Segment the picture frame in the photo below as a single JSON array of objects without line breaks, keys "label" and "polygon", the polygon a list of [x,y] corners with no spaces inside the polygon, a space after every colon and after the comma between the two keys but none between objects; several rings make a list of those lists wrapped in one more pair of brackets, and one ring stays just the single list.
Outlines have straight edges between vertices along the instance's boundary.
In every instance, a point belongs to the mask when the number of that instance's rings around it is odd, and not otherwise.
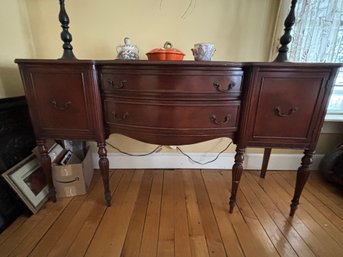
[{"label": "picture frame", "polygon": [[43,170],[42,170],[39,159],[33,154],[31,154],[23,160],[2,174],[3,177],[25,204],[35,215],[44,204],[48,199],[48,187]]}]

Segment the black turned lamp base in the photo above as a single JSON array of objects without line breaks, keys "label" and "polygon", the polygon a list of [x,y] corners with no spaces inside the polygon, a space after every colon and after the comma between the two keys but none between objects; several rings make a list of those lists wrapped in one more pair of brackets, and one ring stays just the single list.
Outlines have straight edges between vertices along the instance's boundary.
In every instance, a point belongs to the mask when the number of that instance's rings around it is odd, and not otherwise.
[{"label": "black turned lamp base", "polygon": [[69,23],[70,21],[65,9],[65,7],[64,0],[58,0],[60,1],[60,5],[59,20],[61,24],[62,29],[61,36],[62,41],[64,42],[63,47],[64,51],[62,57],[59,59],[68,59],[72,60],[76,59],[76,58],[73,53],[72,48],[73,50],[72,44],[71,46],[72,37],[71,33],[68,31],[69,27]]},{"label": "black turned lamp base", "polygon": [[284,23],[285,28],[284,29],[284,33],[280,39],[280,43],[281,45],[279,49],[278,50],[278,55],[274,61],[275,62],[284,62],[288,61],[288,57],[287,54],[289,49],[288,46],[292,39],[291,32],[293,26],[295,22],[295,9],[297,1],[298,0],[292,0],[291,4],[291,8],[289,13]]}]

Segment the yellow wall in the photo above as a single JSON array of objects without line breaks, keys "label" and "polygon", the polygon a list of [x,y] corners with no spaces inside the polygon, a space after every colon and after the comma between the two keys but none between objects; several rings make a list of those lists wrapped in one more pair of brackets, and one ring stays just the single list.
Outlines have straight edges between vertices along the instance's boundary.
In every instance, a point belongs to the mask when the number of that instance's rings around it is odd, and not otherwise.
[{"label": "yellow wall", "polygon": [[[73,38],[74,53],[78,58],[89,59],[111,59],[116,57],[115,47],[123,42],[124,36],[129,36],[139,47],[141,51],[141,58],[146,59],[145,53],[156,47],[162,47],[166,40],[171,41],[175,47],[186,53],[186,59],[192,59],[191,49],[194,43],[208,41],[212,42],[216,45],[217,51],[213,60],[267,60],[279,1],[273,0],[196,0],[137,0],[125,1],[103,0],[94,1],[88,0],[66,0],[66,7],[71,21],[70,28]],[[61,42],[59,35],[61,30],[57,17],[59,8],[57,0],[20,0],[26,3],[35,50],[36,58],[58,58],[61,54]],[[182,16],[190,1],[196,4],[184,18]]]},{"label": "yellow wall", "polygon": [[[191,48],[195,42],[211,42],[215,44],[217,50],[212,60],[241,61],[265,61],[269,60],[272,45],[277,39],[273,39],[274,29],[280,30],[285,13],[284,8],[280,12],[281,19],[277,20],[278,9],[280,0],[183,0],[134,0],[126,1],[104,0],[66,0],[66,8],[70,18],[70,31],[74,37],[72,43],[76,57],[80,59],[114,59],[116,55],[115,46],[122,44],[124,36],[129,36],[140,49],[140,59],[146,59],[145,53],[154,48],[161,47],[166,40],[170,41],[179,49],[186,54],[185,59],[192,60]],[[13,62],[14,58],[59,58],[62,54],[62,42],[60,38],[61,27],[58,20],[59,6],[59,0],[2,0],[2,6],[0,10],[0,22],[2,38],[0,44],[0,98],[24,95],[17,68]],[[110,142],[126,151],[137,152],[149,151],[155,147],[118,135],[111,135]],[[186,151],[195,152],[218,152],[226,146],[228,139],[219,139],[212,141],[185,147]],[[289,6],[289,0],[281,0],[281,6]],[[183,15],[190,2],[195,3],[183,17]],[[229,151],[234,151],[232,146]]]},{"label": "yellow wall", "polygon": [[0,98],[23,95],[23,92],[17,67],[14,63],[14,58],[22,56],[25,57],[29,57],[33,56],[32,39],[29,30],[29,23],[27,10],[22,0],[2,0],[0,11],[0,25],[1,31],[0,50]]},{"label": "yellow wall", "polygon": [[[245,61],[264,61],[268,59],[272,36],[278,8],[278,0],[196,0],[137,0],[125,1],[103,0],[94,1],[88,0],[66,0],[66,8],[71,21],[70,28],[73,38],[74,53],[80,59],[114,59],[116,55],[115,46],[122,44],[125,36],[131,37],[132,41],[139,46],[141,59],[146,59],[145,53],[156,47],[161,47],[167,40],[172,42],[174,46],[186,54],[185,59],[192,59],[191,49],[194,43],[207,41],[215,43],[217,50],[212,60]],[[0,10],[0,22],[2,38],[0,42],[0,98],[22,95],[23,91],[16,66],[13,61],[16,58],[59,58],[62,54],[62,42],[60,38],[61,27],[58,20],[59,6],[59,0],[2,0],[2,6]],[[190,2],[196,4],[183,16]]]}]

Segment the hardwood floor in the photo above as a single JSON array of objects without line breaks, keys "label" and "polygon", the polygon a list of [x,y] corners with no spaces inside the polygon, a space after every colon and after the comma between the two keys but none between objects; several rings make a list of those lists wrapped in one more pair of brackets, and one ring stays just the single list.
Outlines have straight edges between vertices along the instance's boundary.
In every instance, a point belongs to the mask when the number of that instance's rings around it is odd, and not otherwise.
[{"label": "hardwood floor", "polygon": [[336,188],[322,181],[318,174],[312,173],[303,193],[298,210],[293,218],[288,217],[289,207],[295,181],[296,172],[268,171],[265,179],[260,179],[257,171],[245,171],[242,177],[236,207],[233,214],[227,213],[227,205],[231,183],[231,171],[194,170],[118,170],[111,173],[111,188],[113,192],[113,207],[107,208],[104,203],[100,175],[96,171],[90,192],[86,195],[69,198],[60,199],[55,203],[49,203],[35,215],[28,217],[20,217],[6,230],[0,236],[0,256],[66,256],[75,257],[79,256],[144,257],[194,256],[201,257],[247,256],[251,257],[280,256],[331,256],[336,257],[343,256],[343,193]]}]

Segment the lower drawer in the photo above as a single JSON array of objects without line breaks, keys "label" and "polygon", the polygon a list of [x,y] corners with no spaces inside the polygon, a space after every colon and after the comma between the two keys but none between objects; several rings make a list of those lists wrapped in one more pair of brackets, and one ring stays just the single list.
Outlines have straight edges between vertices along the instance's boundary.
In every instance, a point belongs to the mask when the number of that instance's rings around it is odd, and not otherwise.
[{"label": "lower drawer", "polygon": [[240,107],[240,101],[204,102],[182,102],[162,103],[146,102],[144,101],[134,102],[118,100],[105,100],[104,105],[106,123],[112,126],[116,124],[120,125],[148,127],[155,128],[164,128],[168,129],[172,128],[179,129],[197,129],[202,128],[206,129],[211,128],[229,128],[233,130],[237,129],[238,118]]}]

